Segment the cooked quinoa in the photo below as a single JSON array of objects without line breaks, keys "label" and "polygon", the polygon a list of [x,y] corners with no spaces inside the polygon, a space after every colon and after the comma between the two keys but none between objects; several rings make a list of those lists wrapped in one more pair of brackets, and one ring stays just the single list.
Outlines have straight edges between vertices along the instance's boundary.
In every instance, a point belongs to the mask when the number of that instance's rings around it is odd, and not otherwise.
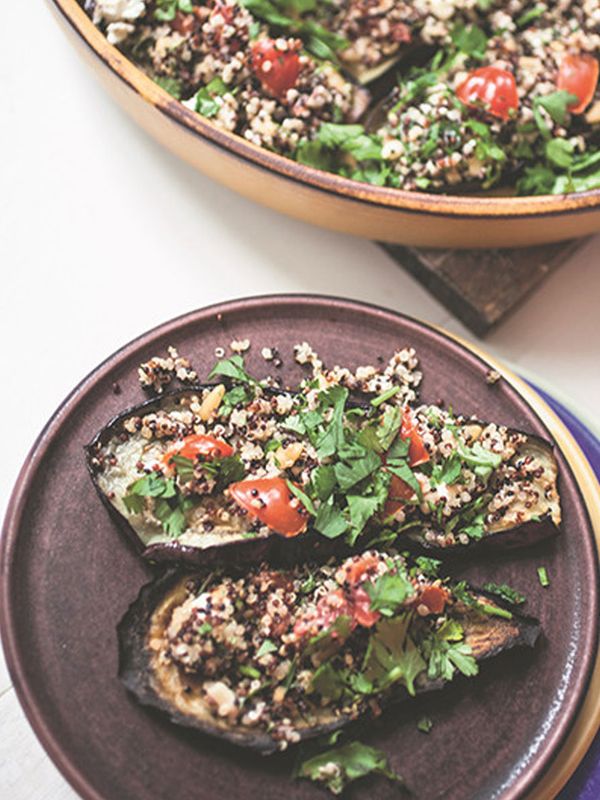
[{"label": "cooked quinoa", "polygon": [[478,673],[478,661],[513,643],[519,636],[519,624],[510,612],[461,584],[452,584],[437,577],[433,563],[410,563],[401,555],[373,550],[322,565],[305,565],[282,571],[263,565],[242,575],[228,572],[182,578],[171,600],[164,599],[151,619],[147,640],[154,690],[181,713],[212,717],[219,727],[267,733],[280,750],[318,732],[319,724],[335,727],[368,711],[377,716],[389,698],[412,695],[453,679],[458,674],[472,676]]},{"label": "cooked quinoa", "polygon": [[[219,361],[208,378],[225,378],[226,382],[181,390],[126,413],[103,433],[90,451],[90,462],[101,492],[128,521],[145,547],[175,539],[179,545],[203,551],[246,539],[267,539],[274,533],[293,538],[308,530],[353,546],[359,541],[381,540],[416,543],[423,548],[444,548],[467,545],[536,522],[559,525],[561,517],[556,463],[549,443],[499,424],[465,417],[438,406],[418,404],[418,392],[422,377],[414,348],[399,348],[387,362],[350,369],[337,365],[329,368],[307,341],[294,346],[294,358],[308,373],[295,392],[275,387],[272,380],[257,381],[245,371],[243,355],[252,345],[247,338],[231,341],[232,357]],[[140,375],[160,391],[173,374],[184,380],[194,373],[189,362],[170,347],[168,363],[157,357],[142,365]]]},{"label": "cooked quinoa", "polygon": [[192,110],[212,120],[220,128],[306,164],[366,182],[412,190],[451,192],[499,189],[527,194],[561,193],[600,188],[600,89],[598,85],[598,53],[600,49],[600,0],[554,0],[550,2],[454,0],[335,0],[313,4],[291,0],[85,0],[84,7],[98,27],[151,77]]}]

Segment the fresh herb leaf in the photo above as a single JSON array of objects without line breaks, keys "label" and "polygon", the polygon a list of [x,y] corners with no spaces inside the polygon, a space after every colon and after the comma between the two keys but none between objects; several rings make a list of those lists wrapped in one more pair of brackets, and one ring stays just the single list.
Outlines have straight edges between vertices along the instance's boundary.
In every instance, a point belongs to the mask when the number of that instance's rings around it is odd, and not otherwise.
[{"label": "fresh herb leaf", "polygon": [[371,400],[371,405],[376,408],[389,400],[401,391],[401,386],[393,386],[376,397]]},{"label": "fresh herb leaf", "polygon": [[[384,413],[377,431],[377,433],[382,450],[387,451],[394,444],[400,443],[404,445],[404,440],[396,438],[402,423],[402,411],[396,405],[385,409]],[[406,455],[408,452],[409,443],[406,441]]]},{"label": "fresh herb leaf", "polygon": [[329,465],[319,465],[311,474],[311,484],[312,492],[322,501],[327,500],[335,489],[336,483],[336,478],[333,466]]},{"label": "fresh herb leaf", "polygon": [[426,663],[414,642],[407,633],[411,615],[407,613],[392,619],[383,619],[377,624],[375,633],[371,635],[363,669],[365,678],[372,683],[375,691],[380,692],[397,683],[404,685],[410,695],[415,695],[414,681],[426,668]]},{"label": "fresh herb leaf", "polygon": [[317,513],[313,502],[309,496],[291,481],[287,480],[286,482],[289,490],[302,504],[307,511],[314,517]]},{"label": "fresh herb leaf", "polygon": [[428,660],[427,675],[432,680],[452,680],[457,670],[468,677],[478,674],[478,666],[469,645],[464,642],[464,632],[461,625],[455,620],[448,620],[439,630],[431,633],[423,642],[423,650]]},{"label": "fresh herb leaf", "polygon": [[334,669],[330,661],[327,661],[318,668],[313,675],[311,685],[312,691],[317,692],[321,697],[333,700],[337,700],[345,694],[347,690],[346,682],[342,673]]},{"label": "fresh herb leaf", "polygon": [[332,407],[331,420],[324,426],[316,436],[315,443],[318,457],[321,459],[332,455],[341,449],[344,443],[343,415],[346,402],[349,394],[348,389],[340,386],[335,386],[323,393],[320,399],[322,409]]},{"label": "fresh herb leaf", "polygon": [[295,773],[295,777],[310,780],[322,784],[335,795],[339,795],[351,783],[365,776],[372,774],[380,774],[393,781],[403,782],[401,778],[390,768],[386,755],[381,751],[358,742],[354,741],[312,757],[300,764]]},{"label": "fresh herb leaf", "polygon": [[179,477],[184,481],[188,481],[194,477],[194,462],[193,460],[183,456],[175,454],[169,460],[174,467],[178,477]]},{"label": "fresh herb leaf", "polygon": [[542,5],[537,5],[526,11],[517,18],[516,24],[519,29],[523,29],[524,28],[544,14],[546,10],[546,6]]},{"label": "fresh herb leaf", "polygon": [[483,30],[475,25],[466,26],[459,22],[452,29],[450,35],[452,42],[459,51],[478,59],[482,59],[485,55],[488,40],[487,36]]},{"label": "fresh herb leaf", "polygon": [[526,602],[526,596],[506,584],[497,584],[492,582],[488,582],[483,587],[484,590],[496,595],[506,601],[515,605],[519,605]]},{"label": "fresh herb leaf", "polygon": [[547,570],[545,567],[541,566],[537,568],[537,572],[540,585],[545,588],[549,586],[550,582]]},{"label": "fresh herb leaf", "polygon": [[344,516],[340,508],[336,505],[333,496],[320,505],[314,522],[314,526],[317,531],[328,538],[337,538],[346,532],[349,527],[349,522]]},{"label": "fresh herb leaf", "polygon": [[462,472],[462,462],[458,452],[453,452],[450,456],[446,458],[439,464],[435,464],[432,469],[431,479],[434,486],[438,486],[442,484],[451,485],[457,482]]},{"label": "fresh herb leaf", "polygon": [[265,639],[261,645],[256,653],[256,658],[258,659],[265,655],[273,652],[277,650],[277,646],[269,639]]},{"label": "fresh herb leaf", "polygon": [[553,122],[562,126],[566,125],[569,114],[568,108],[572,105],[578,102],[577,96],[563,90],[558,90],[547,95],[535,98],[533,106],[534,119],[542,135],[549,138],[551,133],[546,121],[540,112],[540,108],[544,109],[549,115]]},{"label": "fresh herb leaf", "polygon": [[260,679],[261,675],[260,671],[254,667],[250,665],[244,664],[238,665],[238,670],[241,675],[253,679]]},{"label": "fresh herb leaf", "polygon": [[433,724],[432,720],[428,717],[424,716],[417,723],[417,729],[421,732],[428,734],[432,730]]},{"label": "fresh herb leaf", "polygon": [[208,376],[209,379],[219,376],[225,376],[241,383],[252,384],[256,384],[256,381],[246,372],[243,357],[239,354],[235,354],[229,358],[218,361],[211,371]]},{"label": "fresh herb leaf", "polygon": [[334,468],[336,479],[342,491],[346,491],[370,475],[381,467],[381,459],[377,454],[371,451],[367,451],[365,456],[349,461],[337,463]]},{"label": "fresh herb leaf", "polygon": [[214,493],[221,493],[227,486],[234,482],[241,480],[245,477],[245,467],[239,456],[233,455],[219,459],[217,458],[202,463],[202,469],[215,479]]},{"label": "fresh herb leaf", "polygon": [[182,95],[182,81],[173,78],[158,75],[154,77],[154,81],[162,88],[175,98],[181,101]]},{"label": "fresh herb leaf", "polygon": [[571,167],[573,162],[573,154],[574,146],[571,141],[561,138],[552,138],[545,143],[545,153],[547,160],[556,166],[563,169],[567,169]]},{"label": "fresh herb leaf", "polygon": [[452,591],[455,597],[466,605],[478,611],[483,614],[504,618],[509,620],[513,618],[513,614],[508,610],[493,604],[477,598],[469,588],[465,581],[461,581],[452,587]]},{"label": "fresh herb leaf", "polygon": [[176,488],[174,479],[165,477],[158,472],[152,472],[137,480],[129,486],[128,495],[157,498],[158,497],[170,498],[175,496],[176,492]]},{"label": "fresh herb leaf", "polygon": [[170,21],[174,20],[177,12],[179,10],[185,13],[191,13],[193,10],[192,0],[156,0],[156,7],[154,11],[154,19],[161,21]]},{"label": "fresh herb leaf", "polygon": [[443,563],[439,560],[424,556],[419,556],[415,558],[415,564],[418,571],[426,577],[430,577],[437,578],[438,576],[439,567]]},{"label": "fresh herb leaf", "polygon": [[406,600],[414,594],[414,588],[408,577],[400,574],[385,573],[374,582],[365,584],[365,588],[370,598],[370,609],[373,611],[378,611],[383,615],[389,617],[396,615]]}]

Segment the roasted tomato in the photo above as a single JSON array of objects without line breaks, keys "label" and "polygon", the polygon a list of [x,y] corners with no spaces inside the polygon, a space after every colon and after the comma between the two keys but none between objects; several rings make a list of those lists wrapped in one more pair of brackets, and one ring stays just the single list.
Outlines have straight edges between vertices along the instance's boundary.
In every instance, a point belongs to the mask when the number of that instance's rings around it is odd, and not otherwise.
[{"label": "roasted tomato", "polygon": [[224,441],[208,435],[197,434],[193,434],[186,437],[172,446],[163,457],[163,462],[167,467],[171,466],[172,457],[178,455],[194,461],[199,457],[206,459],[219,458],[224,458],[232,455],[234,451],[232,447]]},{"label": "roasted tomato", "polygon": [[350,602],[351,606],[352,617],[359,626],[366,627],[371,627],[377,623],[381,616],[379,612],[371,610],[370,603],[370,598],[367,592],[363,586],[358,586],[351,593],[351,598]]},{"label": "roasted tomato", "polygon": [[308,514],[298,499],[291,494],[286,481],[282,478],[276,477],[242,481],[230,485],[229,490],[232,497],[239,505],[273,531],[287,537],[293,537],[301,533],[306,529],[308,521]]},{"label": "roasted tomato", "polygon": [[441,586],[430,585],[423,588],[418,596],[417,604],[425,606],[431,614],[441,614],[444,610],[449,594],[447,590]]},{"label": "roasted tomato", "polygon": [[[296,638],[301,639],[307,636],[315,636],[320,632],[329,629],[341,615],[352,619],[352,613],[350,605],[343,590],[337,589],[329,592],[319,599],[315,609],[301,617],[295,622],[294,631]],[[338,638],[338,632],[332,632],[332,638]]]},{"label": "roasted tomato", "polygon": [[[342,574],[345,582],[354,587],[366,573],[375,571],[380,563],[380,558],[374,555],[367,554],[358,559],[352,561],[346,568]],[[340,580],[341,576],[336,579]]]},{"label": "roasted tomato", "polygon": [[400,437],[405,440],[410,439],[409,452],[409,466],[414,467],[430,461],[430,456],[426,448],[412,416],[410,409],[407,406],[404,411],[400,433]]},{"label": "roasted tomato", "polygon": [[566,91],[576,96],[579,100],[568,107],[573,114],[581,114],[587,108],[594,96],[598,82],[600,67],[598,60],[589,54],[580,54],[578,55],[568,55],[563,58],[560,65],[557,81],[557,89]]},{"label": "roasted tomato", "polygon": [[[370,597],[363,586],[351,588],[347,593],[342,588],[332,590],[318,600],[316,607],[313,611],[297,620],[294,626],[294,634],[299,639],[309,636],[313,636],[332,627],[339,617],[348,617],[350,625],[349,629],[354,630],[357,626],[371,627],[379,621],[380,617],[379,612],[370,610]],[[339,639],[339,632],[334,630],[331,634],[331,638]]]},{"label": "roasted tomato", "polygon": [[514,75],[509,71],[493,66],[486,66],[471,71],[465,80],[458,88],[456,93],[459,100],[469,107],[475,107],[482,106],[489,114],[507,121],[517,111],[519,103],[516,83]]},{"label": "roasted tomato", "polygon": [[274,39],[264,38],[254,43],[252,47],[252,70],[261,83],[264,89],[279,99],[283,99],[288,91],[295,86],[301,70],[301,65],[298,50],[300,46],[299,42],[295,43],[286,50],[279,50]]},{"label": "roasted tomato", "polygon": [[389,517],[404,507],[406,501],[411,499],[415,493],[414,491],[406,482],[396,475],[392,475],[388,494],[388,498],[384,506],[383,513],[384,517]]}]

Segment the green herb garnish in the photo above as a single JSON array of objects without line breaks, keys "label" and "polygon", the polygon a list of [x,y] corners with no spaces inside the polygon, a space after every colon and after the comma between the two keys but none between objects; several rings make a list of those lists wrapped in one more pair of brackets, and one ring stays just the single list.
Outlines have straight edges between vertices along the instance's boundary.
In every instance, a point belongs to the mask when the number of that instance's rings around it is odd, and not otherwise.
[{"label": "green herb garnish", "polygon": [[294,777],[302,779],[308,779],[323,785],[335,795],[339,795],[348,785],[365,776],[372,774],[380,774],[393,781],[402,782],[402,778],[391,769],[386,755],[381,751],[358,742],[354,741],[312,757],[302,763],[297,767]]},{"label": "green herb garnish", "polygon": [[540,585],[545,588],[549,586],[550,582],[547,570],[545,567],[541,566],[537,568],[537,572]]}]

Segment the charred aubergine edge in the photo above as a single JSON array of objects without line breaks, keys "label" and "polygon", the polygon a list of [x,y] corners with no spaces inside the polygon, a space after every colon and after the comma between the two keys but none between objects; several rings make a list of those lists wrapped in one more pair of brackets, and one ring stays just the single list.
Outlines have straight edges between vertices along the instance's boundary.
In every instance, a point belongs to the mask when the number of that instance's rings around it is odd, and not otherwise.
[{"label": "charred aubergine edge", "polygon": [[143,588],[119,625],[120,679],[141,704],[158,708],[170,716],[172,721],[266,754],[342,727],[372,710],[439,688],[458,676],[474,677],[482,661],[517,647],[534,647],[541,630],[538,620],[517,613],[514,608],[462,583],[452,585],[410,563],[404,557],[371,550],[331,564],[279,570],[264,566],[245,571],[167,573]]},{"label": "charred aubergine edge", "polygon": [[[306,395],[282,390],[212,383],[166,394],[117,415],[86,448],[88,470],[100,497],[136,547],[148,560],[209,564],[222,557],[255,563],[265,558],[285,560],[306,552],[327,555],[361,549],[384,536],[385,541],[438,554],[492,547],[506,548],[528,546],[558,533],[561,518],[557,464],[552,445],[538,436],[483,422],[457,417],[431,405],[412,410],[393,405],[393,398],[373,406],[368,397],[356,402],[342,386],[328,387],[306,411]],[[332,434],[337,413],[339,427]]]}]

